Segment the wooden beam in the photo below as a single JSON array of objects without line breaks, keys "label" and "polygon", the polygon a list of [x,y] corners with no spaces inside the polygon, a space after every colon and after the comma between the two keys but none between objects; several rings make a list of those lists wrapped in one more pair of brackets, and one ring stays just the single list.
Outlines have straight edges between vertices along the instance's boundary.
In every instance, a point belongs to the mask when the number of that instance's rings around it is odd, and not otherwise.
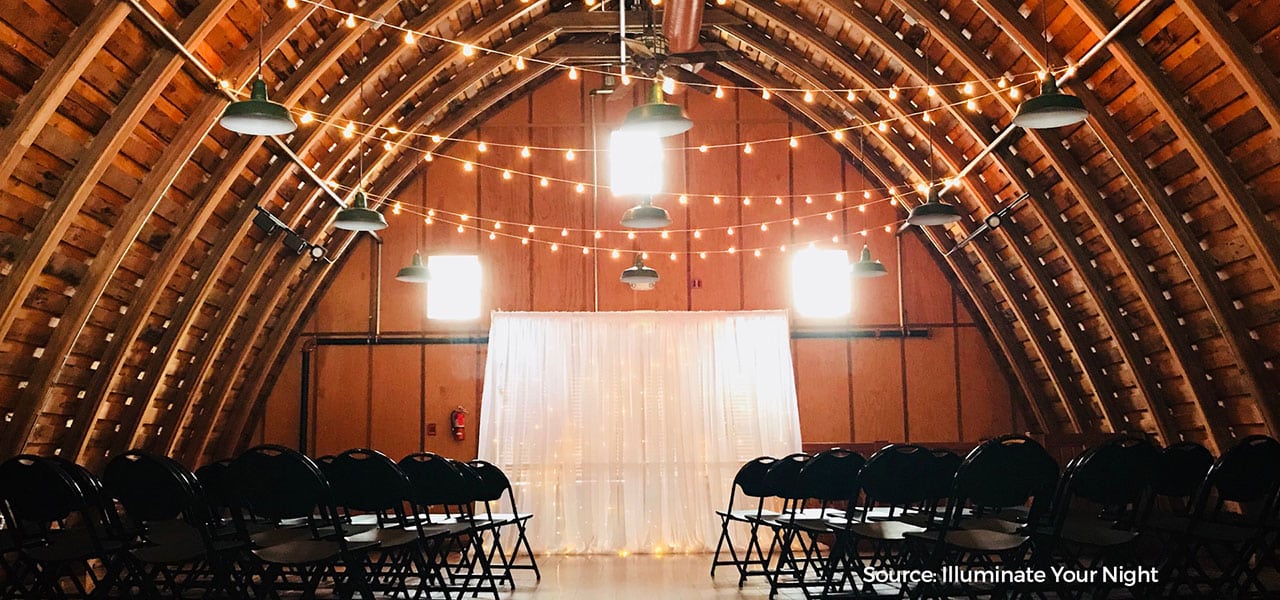
[{"label": "wooden beam", "polygon": [[[1112,54],[1144,92],[1143,96],[1154,104],[1197,162],[1251,249],[1275,291],[1280,292],[1280,236],[1261,209],[1256,199],[1216,143],[1176,92],[1158,64],[1139,46],[1134,37],[1123,36],[1113,44]],[[1233,315],[1222,315],[1218,322],[1223,328],[1223,337],[1236,353],[1237,365],[1271,435],[1280,435],[1280,388],[1274,375],[1263,372],[1257,350],[1248,342],[1249,338]],[[1104,32],[1116,23],[1113,15],[1103,15],[1093,6],[1078,0],[1067,0],[1072,7],[1095,32]]]},{"label": "wooden beam", "polygon": [[[1078,431],[1089,430],[1087,416],[1081,412],[1080,400],[1085,394],[1085,390],[1072,390],[1073,378],[1063,370],[1064,365],[1044,344],[1052,335],[1047,331],[1036,332],[1037,320],[1025,306],[1003,277],[994,277],[993,281],[1029,331],[1029,339],[1049,374],[1054,388],[1061,400],[1073,427]],[[817,89],[843,88],[839,81],[833,81],[810,65],[792,58],[792,53],[770,39],[760,35],[758,29],[726,28],[720,31],[762,51],[802,79],[801,86]],[[851,115],[859,115],[862,122],[874,122],[884,117],[868,111],[863,103],[848,103],[841,96],[827,99],[836,104],[839,109]],[[899,154],[907,163],[904,167],[910,169],[919,180],[929,180],[929,171],[919,165],[929,159],[925,156],[912,157],[910,152],[900,149]],[[942,145],[937,154],[948,166],[951,172],[959,172],[962,161],[949,146]],[[975,197],[975,203],[982,205],[982,197],[992,195],[978,182],[965,185],[964,189]],[[910,120],[909,115],[883,96],[880,106],[889,109],[899,120]],[[980,246],[984,260],[993,265],[992,272],[1003,273],[1005,269],[993,267],[1004,264],[985,247]],[[1043,281],[1038,272],[1028,268],[1027,272],[1034,278],[1042,291],[1048,287],[1047,281]],[[887,143],[894,143],[873,129],[872,134],[882,137]],[[866,88],[882,88],[867,81]],[[1053,304],[1051,300],[1046,303],[1052,308]]]},{"label": "wooden beam", "polygon": [[[616,33],[619,29],[618,12],[590,11],[574,11],[566,10],[548,13],[537,21],[539,25],[555,29],[563,33]],[[740,25],[744,23],[741,19],[723,10],[709,8],[704,11],[702,30],[719,26]],[[629,11],[625,19],[627,32],[642,31],[646,25],[647,13],[642,11]],[[662,24],[662,12],[655,12],[653,16],[655,25],[660,31]],[[617,57],[616,51],[613,56]]]},{"label": "wooden beam", "polygon": [[[1161,392],[1156,386],[1156,378],[1134,338],[1134,332],[1125,321],[1115,299],[1063,222],[1046,212],[1039,202],[1027,203],[1081,278],[1089,297],[1098,305],[1099,312],[1111,333],[1111,340],[1118,347],[1161,439],[1167,442],[1179,439],[1178,430]],[[1101,232],[1109,250],[1119,258],[1120,265],[1137,284],[1140,298],[1149,312],[1157,294],[1149,273],[1132,265],[1127,240],[1103,203],[1099,190],[1084,174],[1084,169],[1063,147],[1056,133],[1046,133],[1041,130],[1026,130],[1027,136],[1046,157]],[[932,36],[969,71],[984,81],[980,84],[1008,115],[1012,115],[1017,107],[1010,97],[993,84],[1002,74],[952,25],[922,0],[897,0],[903,10],[925,25]],[[854,19],[869,32],[889,41],[886,45],[904,65],[919,61],[913,53],[902,51],[906,45],[885,29],[880,23],[842,5],[838,10],[847,19]],[[1032,189],[1024,176],[1026,165],[1012,165],[1002,159],[1005,173],[1025,190]],[[1124,419],[1116,414],[1106,398],[1098,397],[1099,404],[1111,412],[1110,420],[1113,424]],[[1171,347],[1162,324],[1157,322],[1166,346]],[[1180,355],[1176,362],[1186,377]],[[946,100],[956,105],[959,98],[954,96]],[[1161,318],[1153,313],[1153,321]]]},{"label": "wooden beam", "polygon": [[[165,49],[157,52],[88,147],[80,155],[75,166],[60,187],[58,197],[49,205],[7,278],[0,285],[0,339],[5,338],[37,279],[98,182],[148,110],[183,64],[183,59],[175,52]],[[13,407],[14,418],[0,447],[0,454],[15,454],[21,451],[37,419],[39,398],[23,395]],[[183,23],[178,32],[178,38],[188,44],[200,42],[211,27],[234,4],[234,0],[219,0],[201,4]]]},{"label": "wooden beam", "polygon": [[1254,105],[1269,123],[1273,134],[1280,135],[1280,81],[1274,76],[1262,57],[1254,50],[1255,46],[1246,39],[1218,2],[1211,0],[1176,0],[1176,4],[1195,25],[1197,34],[1210,44],[1246,92],[1254,101]]},{"label": "wooden beam", "polygon": [[7,187],[10,176],[34,141],[87,67],[130,12],[129,6],[117,0],[100,0],[87,18],[79,25],[46,68],[29,93],[23,98],[10,123],[0,134],[0,187]]}]

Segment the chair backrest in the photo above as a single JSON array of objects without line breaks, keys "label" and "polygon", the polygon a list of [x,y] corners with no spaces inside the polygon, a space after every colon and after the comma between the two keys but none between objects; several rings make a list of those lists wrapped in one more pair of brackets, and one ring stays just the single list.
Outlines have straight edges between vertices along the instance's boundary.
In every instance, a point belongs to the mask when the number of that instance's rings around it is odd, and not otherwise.
[{"label": "chair backrest", "polygon": [[771,495],[766,483],[766,475],[769,469],[779,461],[775,457],[762,456],[751,460],[743,465],[736,474],[733,483],[733,488],[740,488],[744,495],[755,498],[763,498]]},{"label": "chair backrest", "polygon": [[453,462],[434,453],[424,452],[408,455],[397,464],[410,481],[413,502],[421,507],[459,504],[467,483],[464,476]]},{"label": "chair backrest", "polygon": [[1117,510],[1116,516],[1138,513],[1147,497],[1160,452],[1147,440],[1129,437],[1118,437],[1088,449],[1069,464],[1064,475],[1058,500],[1061,509],[1056,512],[1056,527],[1064,525],[1073,501],[1085,501],[1102,508]]},{"label": "chair backrest", "polygon": [[103,474],[103,480],[106,490],[120,503],[128,517],[136,522],[162,521],[175,519],[186,516],[193,507],[196,497],[189,481],[177,472],[170,460],[138,450],[131,450],[112,459],[107,465]]},{"label": "chair backrest", "polygon": [[869,458],[858,477],[868,506],[877,505],[896,507],[904,507],[922,504],[928,499],[927,488],[938,471],[934,456],[924,447],[912,444],[891,444],[880,449]]},{"label": "chair backrest", "polygon": [[[73,514],[86,509],[86,503],[77,484],[59,464],[47,458],[33,455],[19,455],[0,464],[0,506],[6,510],[6,521],[24,526],[31,525],[41,532],[54,523],[63,523]],[[20,532],[27,527],[15,527]]]},{"label": "chair backrest", "polygon": [[1189,498],[1195,495],[1209,469],[1214,464],[1214,457],[1204,446],[1193,442],[1182,442],[1168,447],[1160,451],[1151,480],[1154,493],[1161,496],[1177,498]]},{"label": "chair backrest", "polygon": [[375,513],[383,513],[394,510],[398,515],[402,514],[404,503],[410,499],[410,487],[409,480],[396,464],[384,454],[375,450],[361,448],[348,450],[337,456],[323,469],[328,475],[336,504],[347,509]]},{"label": "chair backrest", "polygon": [[278,445],[263,445],[249,449],[233,461],[231,471],[238,490],[236,500],[245,502],[256,515],[272,520],[311,518],[318,510],[327,518],[332,516],[332,495],[327,481],[314,461],[297,451]]},{"label": "chair backrest", "polygon": [[955,523],[961,508],[966,505],[995,509],[1022,506],[1032,500],[1028,523],[1035,523],[1047,509],[1056,486],[1059,470],[1057,463],[1041,445],[1031,438],[1020,435],[1005,435],[982,443],[969,453],[957,470],[952,487],[951,499],[948,504],[947,523]]},{"label": "chair backrest", "polygon": [[824,503],[836,501],[846,501],[853,503],[856,499],[858,492],[858,475],[866,461],[859,453],[840,448],[833,448],[814,455],[800,470],[799,477],[803,495],[808,498],[819,500]]},{"label": "chair backrest", "polygon": [[928,478],[925,483],[925,492],[927,499],[935,503],[941,500],[948,498],[955,475],[959,467],[964,462],[964,457],[949,449],[929,449],[931,460]]},{"label": "chair backrest", "polygon": [[771,496],[776,496],[786,500],[797,501],[805,499],[807,491],[802,484],[800,477],[800,472],[812,458],[808,453],[794,453],[780,459],[765,472],[765,486]]},{"label": "chair backrest", "polygon": [[481,492],[482,496],[481,500],[487,503],[499,501],[504,494],[508,496],[513,512],[517,512],[515,506],[514,494],[509,479],[499,467],[489,462],[477,459],[466,463],[480,478],[482,487]]},{"label": "chair backrest", "polygon": [[[1198,494],[1195,508],[1197,512],[1223,509],[1223,502],[1235,502],[1242,511],[1251,512],[1254,519],[1264,519],[1270,516],[1280,482],[1280,442],[1264,435],[1253,435],[1241,440],[1222,455],[1209,470]],[[1217,499],[1214,507],[1208,504],[1211,495]]]}]

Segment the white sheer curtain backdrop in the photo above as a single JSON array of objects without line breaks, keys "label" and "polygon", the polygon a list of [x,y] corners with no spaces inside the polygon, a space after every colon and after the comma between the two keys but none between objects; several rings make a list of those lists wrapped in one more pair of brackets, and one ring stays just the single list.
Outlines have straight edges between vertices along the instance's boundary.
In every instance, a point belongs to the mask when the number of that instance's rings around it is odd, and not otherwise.
[{"label": "white sheer curtain backdrop", "polygon": [[733,477],[743,462],[762,455],[784,456],[801,448],[787,314],[780,311],[743,312],[493,313],[479,425],[479,457],[500,466],[510,477],[521,512],[534,512],[528,534],[535,551],[569,553],[634,552],[688,552],[714,549],[720,524],[713,511],[725,507]]}]

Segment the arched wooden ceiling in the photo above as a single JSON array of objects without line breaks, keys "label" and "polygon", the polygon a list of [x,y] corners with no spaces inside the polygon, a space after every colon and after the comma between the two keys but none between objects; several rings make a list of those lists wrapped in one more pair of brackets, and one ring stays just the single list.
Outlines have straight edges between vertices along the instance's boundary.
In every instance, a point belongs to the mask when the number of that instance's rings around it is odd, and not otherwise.
[{"label": "arched wooden ceiling", "polygon": [[[422,168],[420,153],[344,137],[332,127],[305,127],[280,141],[234,135],[214,125],[227,99],[219,80],[239,89],[254,75],[260,18],[255,0],[30,0],[0,15],[0,195],[0,409],[4,415],[0,452],[56,453],[92,464],[134,445],[171,452],[195,464],[242,446],[312,300],[336,269],[294,254],[251,224],[256,204],[338,258],[355,237],[329,226],[340,201],[317,184],[328,179],[354,186],[361,152],[373,192],[390,195]],[[1280,207],[1280,0],[1124,0],[1115,5],[1079,0],[1045,0],[1052,62],[1080,58],[1129,15],[1133,19],[1066,85],[1092,112],[1087,123],[1055,131],[1019,131],[976,165],[952,197],[970,217],[953,227],[925,231],[1001,349],[1036,427],[1043,431],[1145,431],[1166,442],[1192,438],[1218,449],[1241,436],[1280,428],[1280,239],[1276,225]],[[1004,74],[1033,73],[1045,66],[1039,3],[1002,0],[729,0],[708,2],[702,36],[741,55],[713,70],[731,82],[773,88],[900,88],[900,94],[821,95],[813,104],[782,92],[773,99],[819,131],[896,118],[890,130],[867,129],[865,157],[853,135],[832,141],[881,185],[902,187],[965,167],[1007,127],[1018,102],[989,82],[978,92],[995,94],[973,113],[956,87],[939,87],[939,99],[926,96],[925,82],[994,81]],[[421,133],[460,136],[498,106],[564,72],[532,60],[523,71],[500,55],[463,56],[460,47],[423,38],[406,45],[389,23],[511,54],[578,61],[615,19],[576,2],[461,0],[331,0],[323,4],[368,17],[347,28],[339,14],[308,2],[266,1],[263,35],[273,99],[348,119]],[[987,216],[1024,192],[1032,195],[999,228],[942,257]],[[938,164],[931,167],[920,109],[937,102]]]}]

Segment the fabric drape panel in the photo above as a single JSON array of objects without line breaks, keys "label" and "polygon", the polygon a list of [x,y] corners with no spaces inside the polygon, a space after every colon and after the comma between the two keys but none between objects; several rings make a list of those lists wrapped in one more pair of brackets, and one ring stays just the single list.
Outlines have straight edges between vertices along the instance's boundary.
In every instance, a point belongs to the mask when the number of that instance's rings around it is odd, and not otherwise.
[{"label": "fabric drape panel", "polygon": [[698,551],[713,549],[720,527],[713,510],[725,508],[733,476],[744,462],[761,455],[781,456],[801,449],[787,315],[782,312],[748,312],[495,313],[492,318],[479,427],[479,457],[499,465],[511,478],[520,509],[535,513],[528,534],[536,551],[573,553]]}]

